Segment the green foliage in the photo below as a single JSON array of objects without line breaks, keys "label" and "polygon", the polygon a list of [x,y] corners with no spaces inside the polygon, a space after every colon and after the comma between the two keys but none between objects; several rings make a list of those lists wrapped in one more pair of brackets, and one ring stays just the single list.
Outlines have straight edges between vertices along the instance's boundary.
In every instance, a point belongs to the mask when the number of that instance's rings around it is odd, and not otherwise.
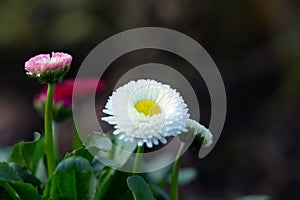
[{"label": "green foliage", "polygon": [[134,199],[135,200],[155,200],[155,199],[149,187],[149,186],[141,176],[132,176],[127,178],[127,184],[129,188],[132,192]]},{"label": "green foliage", "polygon": [[132,154],[135,150],[137,146],[135,143],[125,142],[124,141],[119,139],[115,136],[111,136],[111,141],[112,139],[113,144],[110,151],[107,152],[101,151],[98,152],[98,155],[104,160],[112,166],[114,166],[117,168],[124,166]]},{"label": "green foliage", "polygon": [[32,200],[39,199],[39,196],[37,188],[36,188],[30,184],[26,183],[22,181],[18,181],[14,182],[11,182],[11,185],[14,189],[20,198],[20,199],[25,200],[30,199]]},{"label": "green foliage", "polygon": [[111,184],[114,173],[115,175],[115,170],[111,168],[107,167],[102,170],[101,171],[98,178],[98,182],[99,184],[97,188],[96,199],[99,200],[104,199],[104,197],[107,191]]},{"label": "green foliage", "polygon": [[86,159],[91,163],[94,157],[85,147],[81,147],[77,149],[76,149],[70,153],[68,153],[66,154],[64,159],[66,159],[74,156],[78,156],[82,157]]},{"label": "green foliage", "polygon": [[34,186],[38,187],[38,189],[41,189],[41,185],[42,185],[41,181],[33,174],[32,173],[27,167],[20,165],[16,163],[11,163],[10,165],[17,174],[23,181],[27,183],[31,183]]},{"label": "green foliage", "polygon": [[[109,134],[105,134],[96,132],[92,132],[86,139],[84,143],[85,148],[89,151],[94,155],[99,156],[107,162],[112,166],[118,167],[122,167],[128,160],[133,152],[136,148],[136,145],[120,140],[114,136],[109,136]],[[98,184],[96,196],[96,199],[101,200],[99,199],[115,198],[117,194],[122,199],[126,194],[126,190],[128,190],[125,183],[123,187],[121,180],[125,182],[128,175],[125,173],[116,172],[114,169],[105,166],[95,158],[94,158],[92,162],[92,166],[94,171],[98,178]],[[113,181],[115,176],[117,177],[117,181]],[[108,191],[114,196],[109,196]],[[120,189],[122,188],[125,190]]]},{"label": "green foliage", "polygon": [[14,162],[26,167],[32,171],[34,174],[36,170],[39,162],[42,157],[44,156],[45,152],[44,143],[39,133],[35,132],[34,135],[34,141],[22,142],[15,144],[9,157],[8,161],[10,162]]},{"label": "green foliage", "polygon": [[[50,179],[41,179],[38,175],[42,169],[45,171],[42,159],[45,154],[45,146],[40,134],[36,133],[34,141],[17,143],[13,148],[9,158],[10,163],[0,162],[0,199],[25,200],[25,199],[36,200],[40,199],[45,200],[58,200],[62,199],[79,200],[83,199],[90,200],[118,199],[123,200],[131,199],[138,200],[153,200],[156,198],[162,200],[168,200],[169,196],[162,188],[170,183],[171,165],[160,170],[143,175],[147,182],[142,177],[122,172],[106,166],[96,159],[97,155],[101,155],[101,159],[103,158],[108,160],[117,167],[124,166],[136,148],[136,144],[128,143],[107,134],[92,132],[86,139],[83,146],[66,155],[63,160],[59,163]],[[193,168],[184,168],[180,170],[178,180],[179,185],[185,185],[191,183],[197,176],[197,171]],[[169,155],[165,154],[160,156],[149,164],[148,167],[156,168],[155,166],[170,159]],[[236,200],[270,200],[270,197],[266,196],[253,195],[239,198]]]},{"label": "green foliage", "polygon": [[[103,186],[101,192],[99,188],[98,189],[96,198],[97,197],[101,196],[100,197],[105,200],[108,199],[123,199],[127,200],[128,199],[132,199],[132,195],[127,185],[127,178],[133,174],[124,172],[121,171],[115,170],[114,173],[114,175],[109,178],[109,181]],[[100,184],[104,180],[104,176],[100,177],[99,175],[99,187],[101,187]],[[103,188],[105,189],[106,186],[107,191],[104,191]],[[106,170],[111,169],[107,167]]]},{"label": "green foliage", "polygon": [[15,172],[13,168],[8,165],[8,163],[2,162],[4,163],[0,163],[0,199],[6,199],[21,200],[25,200],[29,199],[34,200],[39,198],[38,189],[29,183],[24,182],[19,175]]},{"label": "green foliage", "polygon": [[[39,195],[38,191],[43,194],[42,199],[46,200],[51,199],[102,199],[106,198],[107,191],[111,189],[114,191],[112,194],[114,198],[116,192],[120,191],[119,189],[122,188],[118,197],[127,199],[126,198],[131,195],[126,185],[126,180],[129,174],[123,173],[118,173],[113,169],[105,166],[94,157],[91,152],[96,154],[99,152],[107,153],[108,157],[116,159],[119,165],[125,164],[132,153],[135,149],[136,145],[129,145],[122,141],[115,139],[115,142],[120,146],[112,148],[112,143],[109,136],[101,133],[93,132],[87,137],[83,146],[66,155],[64,159],[57,166],[54,173],[45,185],[37,176],[40,172],[40,168],[43,168],[43,162],[40,162],[45,154],[45,146],[39,134],[35,132],[35,137],[34,141],[26,142],[20,142],[14,146],[9,157],[10,165],[7,163],[0,163],[0,177],[1,185],[0,190],[2,195],[0,199],[22,199],[24,195],[28,199],[37,199]],[[112,185],[113,180],[117,181],[122,180],[123,186],[119,187],[121,183]],[[120,151],[120,147],[126,150],[125,154]]]},{"label": "green foliage", "polygon": [[93,200],[96,192],[97,180],[94,173],[92,168],[88,160],[82,157],[77,156],[73,156],[65,159],[59,163],[53,175],[47,185],[44,194],[43,199],[51,198],[52,200],[65,199],[72,199],[76,200],[76,199],[80,200],[81,199],[89,200]]},{"label": "green foliage", "polygon": [[34,187],[30,184],[26,183],[22,181],[0,181],[0,199],[6,199],[21,200],[25,200],[29,199],[31,200],[35,200],[39,199],[39,196],[37,188]]},{"label": "green foliage", "polygon": [[18,181],[22,180],[18,174],[7,164],[9,163],[3,162],[1,163],[0,164],[0,180],[14,181]]}]

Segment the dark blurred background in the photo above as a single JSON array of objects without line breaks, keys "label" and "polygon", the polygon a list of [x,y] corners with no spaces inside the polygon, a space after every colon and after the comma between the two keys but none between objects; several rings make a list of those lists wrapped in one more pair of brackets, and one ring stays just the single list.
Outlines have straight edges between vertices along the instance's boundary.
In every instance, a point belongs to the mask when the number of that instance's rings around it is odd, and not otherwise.
[{"label": "dark blurred background", "polygon": [[[0,147],[9,146],[18,141],[31,139],[34,130],[43,130],[42,119],[33,108],[32,103],[33,96],[41,89],[42,85],[26,76],[23,68],[25,61],[34,55],[54,51],[63,51],[71,54],[74,58],[71,71],[66,77],[74,77],[82,61],[93,48],[108,37],[128,29],[146,26],[157,26],[177,30],[195,39],[207,50],[219,68],[227,90],[228,108],[226,123],[220,139],[214,149],[206,158],[199,160],[196,152],[185,153],[183,166],[196,166],[199,174],[197,180],[179,191],[189,199],[230,199],[249,194],[268,194],[274,199],[300,199],[300,193],[300,100],[300,1],[292,0],[229,0],[219,1],[185,0],[143,1],[133,0],[121,1],[109,0],[86,1],[82,0],[48,1],[37,1],[1,0],[0,5],[0,50],[1,68],[0,89]],[[132,67],[145,61],[149,62],[155,53],[150,51],[143,54],[144,58],[133,54],[125,59],[118,61],[119,66],[124,65]],[[201,102],[201,122],[207,125],[210,116],[209,103]],[[171,62],[168,54],[160,61],[180,67],[180,62]],[[109,89],[111,89],[109,78],[104,77]],[[198,96],[202,94],[202,89],[198,88],[199,92]],[[194,77],[186,77],[192,82]],[[120,72],[125,70],[120,68]]]}]

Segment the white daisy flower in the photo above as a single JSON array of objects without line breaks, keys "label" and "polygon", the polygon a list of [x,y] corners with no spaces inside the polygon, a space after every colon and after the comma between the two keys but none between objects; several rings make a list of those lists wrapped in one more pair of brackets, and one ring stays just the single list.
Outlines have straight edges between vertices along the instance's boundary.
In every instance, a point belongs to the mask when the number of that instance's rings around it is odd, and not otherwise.
[{"label": "white daisy flower", "polygon": [[187,122],[189,118],[188,109],[183,99],[179,93],[168,85],[157,82],[153,80],[140,80],[136,81],[132,81],[117,89],[109,98],[103,112],[111,116],[100,118],[104,121],[114,126],[115,130],[112,134],[119,135],[119,138],[124,140],[124,141],[137,142],[138,146],[142,146],[144,143],[151,148],[153,144],[158,145],[159,141],[164,144],[168,141],[164,137],[171,136],[175,136],[183,132],[187,132]]},{"label": "white daisy flower", "polygon": [[203,145],[205,147],[207,147],[211,145],[213,141],[213,136],[209,129],[206,128],[202,125],[194,120],[190,119],[188,119],[187,122],[187,128],[189,133],[193,133],[195,135],[199,135],[199,134],[204,138]]}]

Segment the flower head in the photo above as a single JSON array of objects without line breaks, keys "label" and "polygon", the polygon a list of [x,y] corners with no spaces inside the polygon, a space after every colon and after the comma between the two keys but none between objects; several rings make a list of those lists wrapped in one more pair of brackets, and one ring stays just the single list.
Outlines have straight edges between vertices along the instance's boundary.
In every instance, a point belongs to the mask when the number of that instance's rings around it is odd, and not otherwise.
[{"label": "flower head", "polygon": [[148,147],[152,147],[153,144],[158,145],[159,141],[165,144],[167,141],[165,137],[170,136],[174,136],[187,131],[186,126],[189,115],[187,106],[179,93],[168,85],[157,82],[153,80],[139,80],[137,81],[132,81],[117,89],[109,98],[103,112],[109,115],[108,117],[103,117],[102,120],[114,126],[115,130],[113,133],[125,141],[137,142],[138,146],[142,146],[145,142]]},{"label": "flower head", "polygon": [[213,136],[209,129],[206,128],[202,125],[194,120],[190,119],[188,119],[187,124],[188,133],[191,133],[195,135],[195,136],[199,135],[202,139],[203,137],[203,146],[206,147],[210,146],[212,144],[213,140]]},{"label": "flower head", "polygon": [[[73,88],[75,79],[71,78],[72,79],[67,79],[55,85],[55,88],[53,96],[53,117],[56,121],[60,121],[71,116],[72,112],[71,110],[72,104]],[[92,88],[96,88],[96,94],[102,91],[104,87],[104,83],[100,80],[96,78],[83,78],[76,80],[78,88],[75,90],[77,91],[74,97],[81,97],[92,94]],[[34,97],[34,106],[39,112],[44,113],[46,97],[47,93],[47,85],[41,91],[41,92]]]},{"label": "flower head", "polygon": [[71,62],[72,62],[72,58],[73,57],[68,54],[64,53],[56,53],[52,52],[52,57],[48,54],[42,54],[35,56],[28,60],[25,64],[25,69],[27,72],[26,74],[30,76],[38,79],[42,82],[47,83],[56,83],[61,81],[63,76],[69,71]]}]

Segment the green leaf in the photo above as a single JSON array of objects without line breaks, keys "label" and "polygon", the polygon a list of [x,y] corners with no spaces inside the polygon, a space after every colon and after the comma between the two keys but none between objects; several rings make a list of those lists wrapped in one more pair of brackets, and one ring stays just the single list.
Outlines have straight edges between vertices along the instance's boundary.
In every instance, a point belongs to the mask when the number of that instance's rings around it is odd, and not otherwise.
[{"label": "green leaf", "polygon": [[[38,200],[39,196],[37,188],[28,183],[26,183],[22,181],[5,181],[1,180],[0,183],[0,191],[4,191],[3,192],[5,197],[11,197],[7,199],[26,200],[28,199],[33,200]],[[0,194],[0,199],[6,199],[2,196],[2,192]]]},{"label": "green leaf", "polygon": [[5,189],[1,187],[1,184],[0,187],[0,199],[5,200],[17,199],[18,198],[13,198]]},{"label": "green leaf", "polygon": [[114,144],[109,152],[99,151],[97,155],[100,159],[101,160],[105,161],[105,163],[109,163],[110,166],[114,166],[115,168],[119,168],[125,165],[128,160],[136,148],[137,146],[137,144],[128,142],[124,142],[124,141],[119,139],[115,136],[111,136],[112,140]]},{"label": "green leaf", "polygon": [[28,183],[32,183],[31,184],[40,188],[41,184],[41,181],[34,175],[32,173],[28,168],[20,165],[16,163],[12,163],[11,166],[14,170],[21,178],[24,182]]},{"label": "green leaf", "polygon": [[22,181],[15,181],[10,183],[17,193],[21,200],[25,200],[29,199],[31,200],[35,200],[39,199],[38,189],[36,188],[32,185],[28,183],[26,183]]},{"label": "green leaf", "polygon": [[132,176],[127,178],[127,184],[129,188],[132,192],[133,196],[135,200],[155,200],[155,199],[148,185],[142,177],[138,176]]},{"label": "green leaf", "polygon": [[67,153],[64,159],[71,158],[69,157],[79,156],[85,158],[91,163],[94,157],[85,147],[81,147],[77,149],[76,149],[70,153]]},{"label": "green leaf", "polygon": [[13,168],[8,165],[9,164],[5,162],[1,162],[0,165],[0,180],[13,181],[17,181],[22,180],[19,175],[15,172]]},{"label": "green leaf", "polygon": [[[25,183],[21,178],[14,170],[12,167],[11,167],[6,163],[0,163],[0,199],[17,199],[24,200],[31,199],[33,200],[38,199],[38,190],[34,186],[29,183]],[[6,198],[9,196],[11,198]]]},{"label": "green leaf", "polygon": [[91,153],[95,155],[99,150],[101,150],[107,152],[112,149],[112,143],[110,137],[109,137],[103,133],[97,132],[91,132],[86,138],[84,144],[84,145]]},{"label": "green leaf", "polygon": [[27,199],[34,200],[38,200],[39,198],[39,194],[37,188],[33,187],[31,184],[23,182],[24,181],[5,181],[1,180],[0,183],[0,199],[8,199],[27,200]]},{"label": "green leaf", "polygon": [[30,169],[33,173],[34,174],[36,170],[39,161],[44,155],[45,154],[44,143],[39,133],[35,132],[34,134],[35,138],[34,141],[25,142],[21,142],[15,145],[14,146],[10,155],[9,160],[10,162],[14,162],[24,166]]},{"label": "green leaf", "polygon": [[9,183],[10,182],[6,181],[0,180],[0,199],[16,200],[20,200],[20,198],[17,193],[14,189]]},{"label": "green leaf", "polygon": [[271,200],[271,197],[264,195],[248,195],[250,196],[246,196],[235,199],[237,200]]},{"label": "green leaf", "polygon": [[70,157],[66,159],[59,163],[54,173],[51,178],[50,185],[51,183],[50,192],[50,198],[54,200],[63,199],[76,199],[80,200],[82,199],[89,200],[94,199],[95,194],[96,190],[97,181],[92,168],[88,160],[84,158],[77,156],[73,156],[75,157]]}]

